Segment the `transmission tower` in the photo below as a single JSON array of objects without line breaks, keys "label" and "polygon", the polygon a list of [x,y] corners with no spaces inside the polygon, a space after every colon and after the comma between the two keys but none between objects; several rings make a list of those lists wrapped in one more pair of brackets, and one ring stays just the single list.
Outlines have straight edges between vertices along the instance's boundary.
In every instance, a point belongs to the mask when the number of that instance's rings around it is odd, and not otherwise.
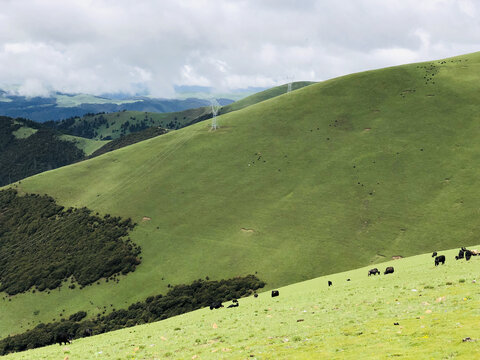
[{"label": "transmission tower", "polygon": [[292,86],[294,77],[290,75],[286,77],[287,83],[287,94],[291,92],[292,90]]},{"label": "transmission tower", "polygon": [[287,94],[291,92],[292,90],[292,83],[290,83],[292,82],[288,83],[287,88]]},{"label": "transmission tower", "polygon": [[212,120],[212,125],[211,129],[214,130],[216,130],[219,126],[217,125],[217,121],[216,117],[218,112],[221,107],[217,100],[215,99],[211,99],[210,102],[211,102]]}]

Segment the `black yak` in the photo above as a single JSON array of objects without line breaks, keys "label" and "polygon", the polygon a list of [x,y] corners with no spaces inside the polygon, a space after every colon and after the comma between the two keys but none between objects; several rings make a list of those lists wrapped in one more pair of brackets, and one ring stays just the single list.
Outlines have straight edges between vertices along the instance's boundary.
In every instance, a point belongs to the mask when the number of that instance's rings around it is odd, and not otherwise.
[{"label": "black yak", "polygon": [[224,307],[221,302],[218,301],[213,303],[210,306],[210,310],[217,309],[222,308],[220,307]]},{"label": "black yak", "polygon": [[445,257],[444,255],[440,255],[435,258],[435,266],[438,266],[441,262],[442,264],[442,266],[445,262]]},{"label": "black yak", "polygon": [[384,272],[384,274],[390,274],[394,273],[394,267],[387,267]]},{"label": "black yak", "polygon": [[71,343],[71,338],[67,333],[61,332],[63,333],[58,333],[55,338],[55,342],[59,344],[60,345],[62,345],[62,342],[65,346],[66,345]]}]

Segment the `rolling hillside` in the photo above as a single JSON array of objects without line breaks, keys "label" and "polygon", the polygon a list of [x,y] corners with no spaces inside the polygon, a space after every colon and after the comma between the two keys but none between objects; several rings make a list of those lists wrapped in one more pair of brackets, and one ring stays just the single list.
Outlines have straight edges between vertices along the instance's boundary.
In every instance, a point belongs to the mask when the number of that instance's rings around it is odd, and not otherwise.
[{"label": "rolling hillside", "polygon": [[[224,114],[233,111],[239,110],[244,108],[275,97],[287,93],[288,89],[288,84],[283,84],[285,85],[278,86],[262,91],[239,100],[231,104],[222,107],[219,113]],[[302,81],[297,82],[292,83],[291,91],[294,91],[310,85],[314,84],[314,82]]]},{"label": "rolling hillside", "polygon": [[[280,296],[272,299],[269,292],[261,293],[258,298],[250,297],[239,300],[239,308],[223,308],[212,311],[206,308],[158,322],[129,328],[101,335],[75,340],[67,346],[52,345],[47,347],[5,356],[8,360],[31,359],[61,359],[67,357],[80,360],[93,358],[114,359],[134,358],[141,359],[306,359],[378,359],[391,358],[414,359],[474,359],[480,356],[478,344],[480,333],[478,326],[480,300],[478,296],[480,260],[474,256],[469,262],[452,260],[458,249],[441,253],[447,256],[446,265],[434,266],[430,253],[381,264],[381,271],[387,266],[394,266],[395,274],[367,277],[368,267],[302,282],[279,289]],[[326,286],[329,280],[333,282],[333,287]]]},{"label": "rolling hillside", "polygon": [[132,111],[126,111],[102,114],[90,114],[80,118],[72,118],[58,122],[47,122],[46,125],[69,134],[97,140],[103,139],[107,140],[116,139],[126,135],[144,130],[151,127],[161,127],[169,129],[178,129],[188,125],[200,117],[211,117],[211,112],[210,107],[200,107],[179,112],[163,113],[159,113]]},{"label": "rolling hillside", "polygon": [[[0,89],[0,114],[5,116],[26,118],[41,122],[64,119],[77,116],[83,116],[88,113],[113,112],[129,111],[162,113],[167,112],[179,112],[208,105],[210,101],[203,99],[194,98],[174,99],[169,99],[145,97],[133,96],[135,97],[123,97],[120,99],[113,97],[100,97],[87,94],[68,94],[58,93],[52,94],[48,97],[29,97],[13,95]],[[226,99],[218,99],[225,104],[232,103],[232,100]]]},{"label": "rolling hillside", "polygon": [[71,136],[63,135],[38,123],[24,119],[14,119],[7,117],[0,117],[0,185],[5,185],[32,175],[66,165],[80,160],[105,144],[107,141],[99,141]]},{"label": "rolling hillside", "polygon": [[[179,112],[157,113],[153,112],[125,111],[111,113],[89,114],[85,116],[63,120],[59,122],[47,122],[46,125],[65,132],[69,134],[87,138],[100,140],[102,139],[111,140],[155,126],[176,130],[207,119],[212,117],[211,107],[207,106],[184,110]],[[281,85],[247,97],[231,104],[223,102],[223,106],[219,112],[223,114],[241,109],[283,94],[287,93],[287,85]],[[292,84],[292,90],[296,90],[308,85],[314,84],[311,82],[296,82]]]},{"label": "rolling hillside", "polygon": [[[63,289],[50,293],[22,294],[5,301],[0,309],[0,335],[18,332],[40,321],[49,321],[57,315],[59,303],[69,313],[112,305],[118,308],[166,290],[169,284],[187,283],[199,278],[219,279],[254,273],[271,288],[390,259],[394,256],[408,256],[438,249],[478,243],[480,193],[478,189],[479,170],[474,166],[480,154],[480,134],[477,130],[480,105],[477,100],[480,87],[480,52],[450,59],[402,66],[355,74],[312,85],[218,117],[219,130],[211,132],[209,122],[203,122],[79,163],[22,180],[17,186],[18,191],[50,194],[63,206],[87,206],[95,211],[131,218],[139,224],[131,234],[132,240],[142,247],[142,264],[118,284],[103,283],[80,290]],[[33,316],[31,308],[39,311]]]}]

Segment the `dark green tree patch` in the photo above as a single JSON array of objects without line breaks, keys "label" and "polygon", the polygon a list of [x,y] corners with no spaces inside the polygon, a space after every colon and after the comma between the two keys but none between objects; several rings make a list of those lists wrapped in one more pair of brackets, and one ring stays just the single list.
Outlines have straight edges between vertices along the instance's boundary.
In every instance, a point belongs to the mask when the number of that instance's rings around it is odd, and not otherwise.
[{"label": "dark green tree patch", "polygon": [[106,278],[119,273],[125,274],[134,270],[139,263],[140,248],[128,239],[123,240],[134,226],[130,218],[123,220],[119,217],[106,216],[102,218],[92,214],[88,208],[74,209],[66,209],[56,204],[53,198],[47,196],[33,195],[19,196],[14,189],[0,191],[0,290],[12,295],[26,291],[33,287],[40,291],[59,287],[64,280],[71,277],[82,286],[90,284],[101,278]]},{"label": "dark green tree patch", "polygon": [[153,127],[137,132],[130,130],[131,133],[111,141],[103,146],[99,149],[94,152],[90,157],[92,158],[100,155],[132,144],[155,137],[167,133],[167,130],[159,127]]},{"label": "dark green tree patch", "polygon": [[253,275],[218,281],[210,281],[198,280],[189,285],[177,285],[164,296],[160,295],[148,297],[145,301],[132,304],[126,309],[115,310],[106,315],[98,314],[96,318],[80,321],[85,317],[86,313],[82,311],[72,315],[66,320],[45,324],[41,323],[33,329],[17,335],[5,338],[0,341],[0,355],[11,353],[53,344],[58,334],[67,334],[71,339],[99,334],[137,325],[161,320],[211,305],[215,301],[223,302],[246,296],[265,286],[265,283]]},{"label": "dark green tree patch", "polygon": [[[63,166],[83,159],[85,155],[83,151],[77,148],[73,142],[63,141],[58,138],[59,132],[46,128],[41,125],[25,119],[14,119],[0,116],[0,186],[5,185],[35,174]],[[12,134],[22,126],[25,126],[39,130],[35,134],[23,139],[18,139]]]}]

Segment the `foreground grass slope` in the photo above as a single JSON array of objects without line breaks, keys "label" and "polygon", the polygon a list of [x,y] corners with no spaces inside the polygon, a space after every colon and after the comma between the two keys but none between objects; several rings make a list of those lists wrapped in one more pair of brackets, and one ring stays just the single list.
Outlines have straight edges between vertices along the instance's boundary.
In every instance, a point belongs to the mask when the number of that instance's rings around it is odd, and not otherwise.
[{"label": "foreground grass slope", "polygon": [[[386,266],[395,266],[395,274],[367,277],[368,267],[315,279],[280,288],[280,297],[271,298],[268,291],[255,298],[240,299],[238,308],[211,311],[207,308],[158,322],[77,340],[66,346],[55,345],[27,352],[9,355],[5,359],[61,359],[67,357],[74,359],[194,359],[382,359],[390,358],[413,359],[472,359],[480,357],[478,322],[480,318],[480,259],[474,256],[470,262],[452,260],[458,249],[440,253],[447,255],[446,264],[435,268],[430,253],[380,264],[379,269],[384,270]],[[334,282],[332,288],[327,286],[328,279]],[[468,336],[473,342],[462,342]]]},{"label": "foreground grass slope", "polygon": [[58,318],[58,306],[70,313],[85,309],[93,315],[103,306],[120,308],[154,294],[165,293],[168,284],[188,283],[199,278],[219,279],[254,273],[271,288],[390,259],[395,255],[408,256],[436,249],[475,244],[480,226],[478,181],[480,170],[474,166],[480,154],[480,134],[477,130],[480,111],[480,52],[443,61],[409,65],[355,74],[312,85],[218,117],[220,130],[210,131],[209,122],[204,122],[106,154],[97,158],[23,180],[18,186],[19,191],[50,194],[63,206],[87,206],[95,211],[131,218],[139,224],[130,236],[142,248],[143,264],[117,284],[103,283],[80,290],[64,289],[47,294],[21,294],[0,306],[0,335],[19,332],[39,322]]}]

